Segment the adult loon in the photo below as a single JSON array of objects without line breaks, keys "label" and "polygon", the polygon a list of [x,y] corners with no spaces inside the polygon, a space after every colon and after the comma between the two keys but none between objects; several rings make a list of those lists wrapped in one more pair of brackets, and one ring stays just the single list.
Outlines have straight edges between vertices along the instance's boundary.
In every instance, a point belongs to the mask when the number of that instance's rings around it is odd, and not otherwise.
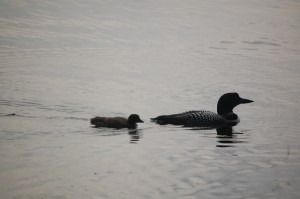
[{"label": "adult loon", "polygon": [[238,93],[226,93],[220,97],[218,102],[217,109],[218,114],[208,111],[201,110],[195,111],[189,111],[181,113],[169,115],[162,115],[155,118],[151,118],[151,120],[157,123],[162,125],[169,124],[178,125],[182,125],[186,127],[201,127],[216,128],[222,126],[233,126],[237,124],[240,120],[237,115],[233,112],[233,108],[240,104],[250,103],[253,102],[252,100],[244,99],[239,96]]},{"label": "adult loon", "polygon": [[127,118],[129,119],[122,117],[95,117],[90,120],[90,121],[93,126],[94,124],[96,128],[101,127],[114,128],[118,129],[122,128],[126,128],[133,129],[137,127],[137,124],[135,123],[143,123],[143,122],[137,114],[132,114]]}]

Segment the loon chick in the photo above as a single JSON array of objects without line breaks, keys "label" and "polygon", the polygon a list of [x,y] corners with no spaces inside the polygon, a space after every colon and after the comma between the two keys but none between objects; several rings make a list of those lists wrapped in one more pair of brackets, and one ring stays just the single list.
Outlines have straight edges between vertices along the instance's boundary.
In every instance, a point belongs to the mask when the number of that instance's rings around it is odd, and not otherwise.
[{"label": "loon chick", "polygon": [[155,118],[151,118],[151,120],[159,124],[164,125],[166,124],[181,125],[188,127],[209,127],[213,128],[221,126],[226,126],[224,125],[232,126],[236,125],[240,121],[237,115],[233,113],[233,109],[236,105],[254,102],[252,100],[244,99],[240,97],[237,93],[226,93],[220,97],[218,102],[217,109],[218,114],[208,111],[201,110],[197,111],[189,111],[177,114],[167,115],[162,115]]},{"label": "loon chick", "polygon": [[143,122],[137,114],[132,114],[127,118],[129,119],[122,117],[95,117],[90,120],[90,121],[93,126],[94,124],[96,128],[99,127],[116,128],[116,129],[125,128],[133,129],[137,127],[137,124],[135,123],[143,123]]}]

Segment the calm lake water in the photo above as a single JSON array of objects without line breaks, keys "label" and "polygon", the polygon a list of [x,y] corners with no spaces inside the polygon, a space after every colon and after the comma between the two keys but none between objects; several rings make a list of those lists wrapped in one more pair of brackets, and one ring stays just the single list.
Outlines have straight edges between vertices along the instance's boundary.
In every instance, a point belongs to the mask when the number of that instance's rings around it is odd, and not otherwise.
[{"label": "calm lake water", "polygon": [[[300,198],[300,30],[300,0],[254,0],[250,1],[232,0],[189,0],[119,1],[75,0],[51,1],[0,1],[0,198],[11,199],[111,198],[162,199],[185,198],[189,199],[288,198]],[[218,99],[223,93],[237,91],[242,97],[256,101],[234,108],[242,121],[235,127],[233,136],[218,136],[215,130],[194,130],[171,126],[159,126],[150,122],[150,117],[192,110],[209,110],[215,112]],[[132,113],[138,113],[145,122],[135,131],[90,128],[89,119],[94,116],[127,116]]]}]

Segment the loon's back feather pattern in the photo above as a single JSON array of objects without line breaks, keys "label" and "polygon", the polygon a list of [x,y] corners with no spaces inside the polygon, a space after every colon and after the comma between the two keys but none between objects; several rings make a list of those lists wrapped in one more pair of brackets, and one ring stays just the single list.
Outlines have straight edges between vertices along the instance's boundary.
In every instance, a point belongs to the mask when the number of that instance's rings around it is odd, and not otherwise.
[{"label": "loon's back feather pattern", "polygon": [[208,111],[198,110],[200,111],[189,111],[177,114],[167,115],[158,116],[158,117],[151,119],[153,120],[160,124],[171,124],[187,126],[205,126],[209,127],[222,125],[226,124],[226,119],[223,117],[215,113]]}]

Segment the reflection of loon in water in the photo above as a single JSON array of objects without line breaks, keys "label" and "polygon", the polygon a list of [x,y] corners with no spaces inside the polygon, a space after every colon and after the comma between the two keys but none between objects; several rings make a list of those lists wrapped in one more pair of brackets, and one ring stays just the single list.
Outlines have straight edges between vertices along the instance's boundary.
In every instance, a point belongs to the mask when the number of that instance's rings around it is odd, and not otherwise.
[{"label": "reflection of loon in water", "polygon": [[238,137],[237,138],[237,134],[244,134],[241,132],[237,132],[232,130],[234,129],[230,126],[226,126],[216,129],[217,131],[217,139],[218,145],[217,143],[216,147],[223,147],[221,148],[228,147],[232,147],[236,146],[233,144],[244,143],[248,143],[245,140]]},{"label": "reflection of loon in water", "polygon": [[151,120],[161,125],[170,124],[177,125],[181,125],[187,127],[198,127],[207,129],[208,128],[215,128],[219,129],[218,133],[225,132],[232,131],[231,126],[234,126],[239,123],[240,120],[238,116],[233,112],[233,108],[240,104],[250,103],[253,102],[252,100],[244,99],[240,97],[237,93],[227,93],[220,97],[218,102],[217,109],[218,114],[208,111],[198,110],[200,111],[190,111],[177,114],[167,115],[162,115],[155,118],[151,118]]},{"label": "reflection of loon in water", "polygon": [[[217,143],[216,147],[221,147],[223,148],[228,147],[232,147],[236,146],[233,144],[241,143],[243,143],[248,142],[242,139],[242,140],[236,135],[241,134],[243,134],[243,132],[238,132],[234,131],[232,126],[225,126],[227,125],[216,128],[217,134],[217,139],[218,145]],[[190,128],[187,129],[189,130],[203,130],[212,129],[212,128],[194,127]]]}]

